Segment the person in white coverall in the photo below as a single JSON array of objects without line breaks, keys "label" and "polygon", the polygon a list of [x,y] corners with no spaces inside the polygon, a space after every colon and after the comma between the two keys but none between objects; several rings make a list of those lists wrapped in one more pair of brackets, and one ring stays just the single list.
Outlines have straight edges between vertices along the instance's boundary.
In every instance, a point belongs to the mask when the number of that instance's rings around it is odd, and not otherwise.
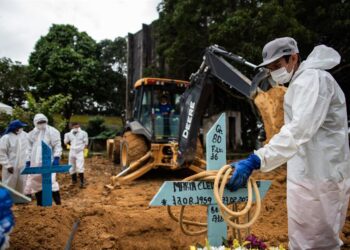
[{"label": "person in white coverall", "polygon": [[[42,165],[42,149],[41,142],[43,141],[51,148],[52,152],[53,161],[52,165],[59,165],[59,162],[62,152],[61,140],[59,131],[53,127],[48,124],[48,120],[46,116],[42,114],[36,114],[33,121],[35,128],[29,132],[28,136],[29,144],[28,148],[27,157],[26,167],[38,167]],[[35,174],[31,175],[28,175],[27,184],[32,193],[34,193],[36,197],[38,206],[42,206],[42,176],[39,174]],[[59,189],[59,185],[56,179],[56,175],[54,172],[52,175],[52,196],[57,206],[61,204]]]},{"label": "person in white coverall", "polygon": [[69,158],[69,165],[73,166],[69,169],[72,179],[72,185],[75,185],[77,182],[77,174],[79,175],[80,183],[80,188],[84,188],[85,184],[84,179],[84,150],[88,145],[88,133],[81,129],[79,123],[72,123],[72,127],[71,131],[65,134],[64,138],[64,142],[66,145],[70,145]]},{"label": "person in white coverall", "polygon": [[25,166],[26,158],[26,153],[28,145],[27,133],[23,131],[23,127],[28,125],[18,120],[12,120],[9,124],[3,136],[0,140],[0,163],[2,166],[2,182],[6,185],[15,190],[23,194],[27,195],[31,192],[24,192],[27,190],[24,190],[27,177],[26,175],[21,175],[20,173]]},{"label": "person in white coverall", "polygon": [[231,164],[235,169],[227,187],[234,191],[244,185],[254,169],[259,169],[263,172],[271,171],[287,161],[287,198],[289,249],[294,250],[304,249],[325,250],[339,249],[342,244],[339,235],[345,222],[349,198],[350,167],[349,146],[347,132],[348,128],[345,96],[336,81],[327,70],[332,68],[340,63],[340,55],[333,49],[324,45],[316,46],[306,60],[300,63],[298,47],[296,42],[293,38],[286,37],[276,39],[266,44],[262,51],[263,63],[258,66],[268,68],[272,78],[278,83],[283,84],[290,83],[284,98],[284,118],[285,124],[277,134],[262,148],[256,151],[246,159]]}]

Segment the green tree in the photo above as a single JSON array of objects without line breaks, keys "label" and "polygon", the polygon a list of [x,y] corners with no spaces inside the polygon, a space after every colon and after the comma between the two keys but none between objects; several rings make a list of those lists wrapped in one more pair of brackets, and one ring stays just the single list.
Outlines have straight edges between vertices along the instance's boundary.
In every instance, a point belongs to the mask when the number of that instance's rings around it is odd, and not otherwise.
[{"label": "green tree", "polygon": [[31,83],[35,90],[35,95],[39,97],[44,97],[59,94],[66,96],[71,95],[71,100],[65,104],[63,114],[68,121],[73,113],[79,113],[87,110],[85,107],[87,103],[94,103],[96,96],[96,89],[98,89],[99,63],[97,56],[97,48],[96,43],[86,32],[79,32],[73,25],[61,25],[53,24],[47,35],[40,38],[36,44],[34,52],[30,53],[29,64],[31,75]]},{"label": "green tree", "polygon": [[[158,7],[159,15],[159,19],[156,23],[156,33],[158,45],[158,52],[168,66],[167,76],[182,79],[188,79],[190,73],[194,72],[194,69],[199,66],[203,50],[208,44],[208,31],[207,12],[211,10],[206,7],[207,1],[194,0],[184,1],[165,0],[167,1],[162,1]],[[217,1],[212,1],[213,5]]]},{"label": "green tree", "polygon": [[315,45],[322,43],[334,47],[343,57],[342,65],[348,67],[350,55],[349,43],[350,39],[350,33],[346,31],[350,30],[350,5],[349,1],[331,0],[304,1],[300,0],[265,0],[261,1],[233,0],[204,1],[194,0],[163,0],[158,7],[159,17],[157,24],[157,31],[159,44],[158,49],[159,54],[164,57],[169,67],[170,74],[176,77],[187,77],[198,68],[205,48],[212,44],[219,44],[234,53],[242,56],[256,64],[261,61],[261,51],[264,44],[277,37],[286,36],[293,36],[298,42],[301,54],[305,58]]},{"label": "green tree", "polygon": [[104,124],[105,122],[103,118],[99,116],[97,116],[90,119],[87,126],[86,131],[90,137],[94,137],[94,136],[98,135],[104,131],[108,130]]},{"label": "green tree", "polygon": [[25,93],[26,108],[19,106],[15,106],[12,116],[0,112],[0,131],[4,130],[7,126],[10,121],[15,119],[19,119],[24,122],[28,124],[27,130],[33,129],[33,119],[36,113],[43,113],[48,118],[49,124],[55,126],[59,131],[63,131],[67,124],[68,124],[68,120],[63,118],[60,114],[62,114],[65,106],[71,99],[70,95],[66,96],[60,94],[52,96],[45,98],[39,98],[39,100],[36,100],[31,93]]},{"label": "green tree", "polygon": [[[300,52],[303,60],[309,54],[314,46],[322,43],[333,47],[342,54],[342,63],[333,72],[344,91],[350,95],[350,89],[346,86],[346,82],[349,77],[349,53],[350,5],[349,1],[333,0],[261,0],[220,0],[216,1],[182,0],[163,0],[158,7],[159,15],[157,26],[158,53],[165,61],[169,69],[168,75],[172,77],[186,79],[197,70],[202,60],[202,56],[205,48],[213,44],[217,44],[224,47],[232,53],[242,56],[251,62],[257,64],[261,62],[261,51],[265,43],[277,37],[288,36],[294,37],[298,42]],[[242,122],[243,138],[246,143],[249,135],[243,134],[249,129],[254,131],[255,119],[248,104],[236,98],[230,98],[224,103],[234,109],[241,110],[244,115]],[[235,65],[246,75],[252,77],[255,72],[244,66]]]},{"label": "green tree", "polygon": [[95,108],[98,113],[102,112],[108,114],[120,115],[120,113],[124,108],[125,104],[126,66],[126,42],[125,38],[118,37],[112,41],[107,39],[103,40],[97,44],[98,52],[98,57],[100,62],[101,68],[99,77],[98,81],[99,83],[98,94],[96,94],[96,101],[98,102],[98,106]]},{"label": "green tree", "polygon": [[[189,0],[176,1],[172,0],[164,0],[158,7],[160,19],[157,23],[157,31],[159,43],[158,50],[159,54],[164,57],[169,67],[169,74],[174,77],[181,78],[188,78],[192,72],[196,71],[200,64],[202,57],[205,48],[213,44],[217,44],[224,47],[229,51],[244,57],[254,63],[258,64],[261,60],[261,51],[264,44],[268,41],[274,38],[284,36],[293,36],[300,42],[302,50],[310,47],[313,33],[298,21],[297,12],[297,5],[292,0],[281,1],[274,0],[266,1],[235,1],[227,0],[211,1]],[[241,68],[246,74],[247,68]]]},{"label": "green tree", "polygon": [[28,89],[28,76],[27,71],[28,73],[27,67],[18,62],[14,62],[8,58],[0,58],[0,100],[5,103],[12,106],[18,105],[22,105],[24,98],[24,94]]}]

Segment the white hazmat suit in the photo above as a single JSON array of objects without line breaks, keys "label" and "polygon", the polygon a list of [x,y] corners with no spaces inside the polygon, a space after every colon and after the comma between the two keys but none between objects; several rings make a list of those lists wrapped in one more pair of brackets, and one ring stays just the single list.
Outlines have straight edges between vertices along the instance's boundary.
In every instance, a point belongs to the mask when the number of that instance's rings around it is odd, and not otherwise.
[{"label": "white hazmat suit", "polygon": [[[26,153],[28,145],[28,140],[26,132],[22,131],[21,133],[17,134],[12,132],[4,135],[0,140],[0,163],[2,166],[2,182],[6,185],[15,190],[23,194],[23,193],[27,194],[24,189],[25,187],[27,176],[20,174],[22,170],[25,166],[26,158]],[[13,166],[13,173],[11,173],[7,170]]]},{"label": "white hazmat suit", "polygon": [[[31,167],[38,167],[42,165],[42,152],[41,141],[43,140],[52,150],[52,157],[61,157],[62,149],[60,135],[59,131],[53,127],[49,125],[45,124],[45,128],[38,128],[38,121],[44,120],[47,122],[48,120],[46,116],[42,114],[37,114],[34,118],[34,124],[36,127],[28,133],[29,145],[27,155],[27,159],[30,163]],[[27,182],[28,187],[33,192],[31,193],[36,193],[42,190],[42,176],[38,174],[33,175],[29,175]],[[52,175],[52,191],[54,192],[59,190],[59,186],[56,180],[56,175],[54,172]]]},{"label": "white hazmat suit", "polygon": [[284,98],[285,125],[281,128],[280,132],[274,136],[268,144],[254,153],[261,159],[261,172],[269,171],[287,162],[287,197],[288,219],[289,248],[293,250],[307,249],[328,250],[339,249],[342,243],[339,236],[345,221],[349,198],[350,167],[349,146],[347,133],[348,127],[345,97],[339,86],[330,73],[324,70],[334,68],[340,61],[340,56],[334,49],[321,45],[315,48],[294,74]]},{"label": "white hazmat suit", "polygon": [[73,129],[69,132],[65,134],[64,139],[64,143],[66,144],[70,143],[69,160],[69,165],[73,165],[72,166],[69,171],[71,175],[77,173],[83,173],[84,171],[84,149],[88,144],[88,134],[84,131],[79,128],[77,130]]}]

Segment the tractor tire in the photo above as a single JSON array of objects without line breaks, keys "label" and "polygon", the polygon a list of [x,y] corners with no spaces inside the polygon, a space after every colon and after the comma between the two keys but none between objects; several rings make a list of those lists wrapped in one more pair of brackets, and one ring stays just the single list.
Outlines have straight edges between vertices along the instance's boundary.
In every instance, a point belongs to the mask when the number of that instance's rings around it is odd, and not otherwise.
[{"label": "tractor tire", "polygon": [[146,154],[149,150],[149,146],[148,146],[146,141],[143,136],[135,134],[134,134],[130,131],[126,131],[123,135],[122,139],[120,143],[120,162],[122,170],[123,170],[130,166],[131,163],[139,159]]},{"label": "tractor tire", "polygon": [[120,150],[122,137],[120,136],[116,136],[114,139],[114,145],[113,150],[112,159],[114,163],[119,164],[120,162]]},{"label": "tractor tire", "polygon": [[106,144],[106,153],[108,160],[112,161],[113,159],[114,143],[113,139],[107,139]]}]

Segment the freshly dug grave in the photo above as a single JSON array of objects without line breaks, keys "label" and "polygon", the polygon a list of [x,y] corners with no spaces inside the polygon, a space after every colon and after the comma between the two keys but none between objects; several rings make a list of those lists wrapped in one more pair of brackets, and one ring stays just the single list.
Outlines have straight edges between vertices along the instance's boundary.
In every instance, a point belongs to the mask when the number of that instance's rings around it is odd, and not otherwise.
[{"label": "freshly dug grave", "polygon": [[[49,208],[36,207],[34,202],[28,205],[17,205],[13,208],[16,219],[16,224],[11,236],[11,249],[64,249],[75,221],[80,220],[80,224],[73,240],[72,249],[181,249],[189,249],[189,246],[198,243],[204,244],[205,236],[190,237],[183,234],[177,224],[170,219],[164,207],[148,207],[149,203],[158,190],[164,180],[179,180],[193,173],[189,171],[172,172],[161,170],[153,170],[142,178],[113,191],[107,191],[103,186],[109,182],[110,173],[116,171],[114,165],[102,158],[95,157],[86,161],[86,173],[88,184],[87,189],[79,189],[79,187],[69,187],[70,181],[69,175],[60,174],[58,179],[61,187],[62,205]],[[288,241],[287,234],[286,187],[285,168],[282,167],[270,173],[264,174],[255,174],[256,179],[268,179],[274,181],[263,202],[262,213],[258,221],[253,227],[252,232],[259,238],[271,245],[277,246],[281,243],[286,246]],[[204,207],[193,207],[186,209],[186,215],[193,219],[206,221],[206,211]],[[350,221],[348,221],[346,227],[350,237]]]}]

